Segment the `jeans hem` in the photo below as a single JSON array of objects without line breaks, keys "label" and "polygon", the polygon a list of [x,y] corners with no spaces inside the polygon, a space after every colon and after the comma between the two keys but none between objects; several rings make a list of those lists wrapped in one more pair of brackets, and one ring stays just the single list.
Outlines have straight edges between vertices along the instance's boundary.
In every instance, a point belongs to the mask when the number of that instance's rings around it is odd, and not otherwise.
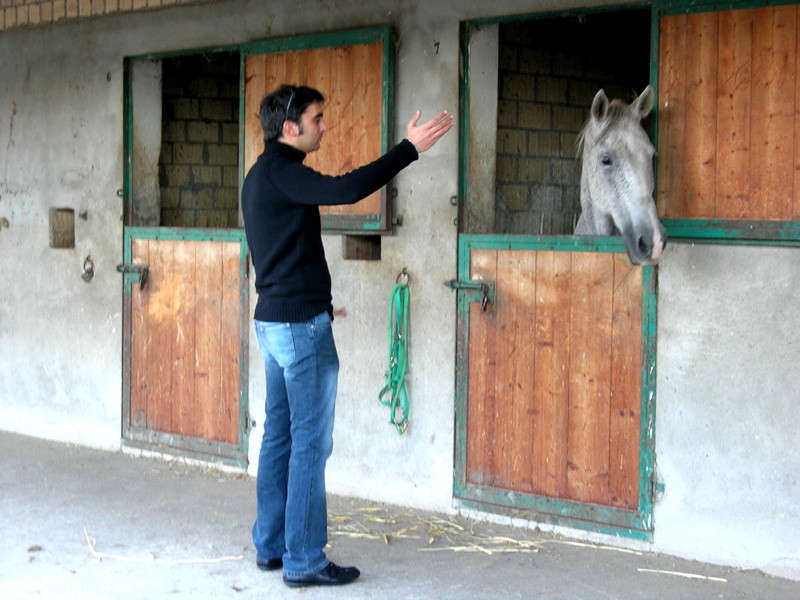
[{"label": "jeans hem", "polygon": [[284,568],[283,572],[283,576],[294,579],[301,578],[316,574],[325,569],[330,563],[330,562],[326,557],[318,568],[309,568],[309,569],[300,571],[296,570],[289,570]]}]

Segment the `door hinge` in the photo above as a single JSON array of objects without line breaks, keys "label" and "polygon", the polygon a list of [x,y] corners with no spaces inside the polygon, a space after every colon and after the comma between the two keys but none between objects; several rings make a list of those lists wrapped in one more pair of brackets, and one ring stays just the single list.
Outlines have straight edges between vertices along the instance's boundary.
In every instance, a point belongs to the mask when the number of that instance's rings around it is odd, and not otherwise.
[{"label": "door hinge", "polygon": [[495,286],[494,282],[470,280],[465,281],[453,279],[445,282],[444,285],[457,291],[470,291],[478,293],[474,298],[470,298],[470,302],[481,302],[481,311],[485,312],[488,304],[494,304],[495,290]]},{"label": "door hinge", "polygon": [[665,486],[664,482],[658,479],[655,473],[651,476],[651,497],[654,502],[661,498],[665,491]]}]

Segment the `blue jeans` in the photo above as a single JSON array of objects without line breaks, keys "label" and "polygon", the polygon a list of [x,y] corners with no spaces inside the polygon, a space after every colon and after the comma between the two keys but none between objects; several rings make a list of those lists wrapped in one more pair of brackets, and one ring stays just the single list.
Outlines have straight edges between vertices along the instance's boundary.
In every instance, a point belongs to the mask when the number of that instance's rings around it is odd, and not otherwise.
[{"label": "blue jeans", "polygon": [[253,531],[253,540],[259,562],[283,557],[284,576],[303,577],[320,571],[329,564],[323,549],[327,542],[327,511],[325,477],[326,462],[332,451],[335,398],[337,391],[339,363],[328,312],[323,312],[307,322],[285,323],[255,321],[255,331],[265,364],[266,376],[266,417],[257,473],[257,513]]}]

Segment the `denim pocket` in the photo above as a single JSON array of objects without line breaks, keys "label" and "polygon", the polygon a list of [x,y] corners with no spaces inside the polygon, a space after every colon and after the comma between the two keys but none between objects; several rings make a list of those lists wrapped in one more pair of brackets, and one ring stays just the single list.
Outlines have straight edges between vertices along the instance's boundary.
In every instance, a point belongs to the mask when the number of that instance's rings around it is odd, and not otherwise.
[{"label": "denim pocket", "polygon": [[293,333],[290,323],[268,322],[256,321],[255,324],[257,339],[262,352],[269,353],[282,368],[286,368],[294,363],[296,359],[296,353]]},{"label": "denim pocket", "polygon": [[316,334],[321,335],[329,331],[332,326],[330,315],[326,311],[316,315],[313,319],[308,322],[309,332],[312,338]]}]

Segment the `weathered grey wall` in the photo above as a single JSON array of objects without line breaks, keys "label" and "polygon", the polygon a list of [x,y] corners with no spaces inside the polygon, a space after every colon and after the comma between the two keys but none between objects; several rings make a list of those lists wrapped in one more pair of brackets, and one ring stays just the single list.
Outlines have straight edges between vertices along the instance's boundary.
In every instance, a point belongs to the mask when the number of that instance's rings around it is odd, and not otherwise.
[{"label": "weathered grey wall", "polygon": [[800,249],[672,244],[659,269],[657,412],[656,423],[657,472],[666,489],[655,510],[656,542],[661,549],[698,559],[726,562],[735,556],[743,566],[800,577],[800,449],[798,442],[800,427],[798,360],[800,356]]},{"label": "weathered grey wall", "polygon": [[[8,220],[8,227],[0,230],[0,253],[3,282],[0,286],[0,425],[4,429],[107,448],[119,447],[121,403],[121,288],[115,266],[121,259],[121,200],[115,191],[122,187],[121,103],[122,93],[121,60],[116,51],[93,35],[80,36],[80,28],[55,28],[45,31],[0,33],[1,86],[0,94],[0,216]],[[48,247],[48,214],[51,207],[75,209],[75,248],[54,250]],[[81,280],[82,264],[91,255],[96,275],[89,284]]]},{"label": "weathered grey wall", "polygon": [[[121,413],[121,278],[114,268],[122,260],[122,203],[116,192],[122,187],[122,69],[125,56],[389,23],[398,30],[395,138],[402,137],[407,120],[418,107],[428,116],[440,109],[458,110],[458,37],[460,20],[574,6],[578,3],[467,0],[458,3],[410,2],[261,2],[254,0],[221,3],[0,33],[0,216],[10,224],[0,229],[0,428],[103,448],[119,448]],[[753,566],[800,578],[797,424],[798,307],[792,294],[800,280],[798,250],[671,245],[660,273],[656,466],[666,490],[655,506],[655,549],[734,565]],[[455,342],[455,298],[442,283],[456,275],[456,210],[448,200],[457,192],[458,139],[455,132],[395,180],[403,226],[382,241],[381,262],[344,261],[338,236],[325,239],[334,281],[334,304],[348,313],[334,324],[342,362],[334,451],[329,470],[330,491],[442,510],[452,508]],[[386,313],[390,289],[403,266],[411,273],[411,429],[401,438],[388,423],[388,411],[376,401],[386,367]],[[67,206],[87,215],[76,219],[76,249],[48,249],[48,210]],[[250,411],[258,426],[250,437],[250,461],[256,461],[262,415],[263,369],[254,339],[250,338]],[[81,265],[88,254],[94,261],[97,274],[89,284],[80,279]]]}]

